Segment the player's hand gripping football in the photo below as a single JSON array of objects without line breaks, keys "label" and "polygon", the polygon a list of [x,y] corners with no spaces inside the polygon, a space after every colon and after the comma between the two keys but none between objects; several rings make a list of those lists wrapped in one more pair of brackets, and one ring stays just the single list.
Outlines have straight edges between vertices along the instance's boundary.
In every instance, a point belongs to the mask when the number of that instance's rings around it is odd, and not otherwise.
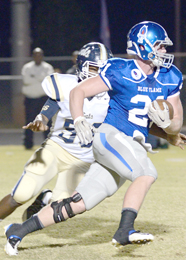
[{"label": "player's hand gripping football", "polygon": [[163,101],[163,105],[164,109],[162,110],[159,105],[157,101],[155,100],[150,104],[148,114],[149,118],[159,127],[164,129],[168,127],[171,123],[169,111],[168,105],[164,102]]},{"label": "player's hand gripping football", "polygon": [[81,144],[83,144],[87,145],[87,144],[92,142],[93,138],[93,133],[95,132],[95,128],[89,123],[86,120],[83,116],[81,116],[77,117],[74,121],[74,127],[78,136],[80,140]]},{"label": "player's hand gripping football", "polygon": [[47,124],[48,120],[44,115],[38,114],[33,122],[31,122],[25,126],[21,127],[24,129],[29,129],[33,131],[34,132],[44,131],[48,130],[48,128]]}]

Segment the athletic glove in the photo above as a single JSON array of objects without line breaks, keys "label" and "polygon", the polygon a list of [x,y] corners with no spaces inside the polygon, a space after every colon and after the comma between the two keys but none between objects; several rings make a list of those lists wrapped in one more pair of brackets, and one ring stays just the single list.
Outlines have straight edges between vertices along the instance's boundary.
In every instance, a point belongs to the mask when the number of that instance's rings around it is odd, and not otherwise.
[{"label": "athletic glove", "polygon": [[89,123],[86,120],[83,116],[81,116],[77,117],[74,121],[74,127],[78,136],[80,140],[81,144],[83,144],[87,145],[87,144],[92,142],[93,138],[93,133],[95,132],[95,128]]},{"label": "athletic glove", "polygon": [[170,117],[169,114],[169,109],[166,103],[164,102],[163,101],[164,110],[161,110],[161,109],[156,101],[153,102],[154,106],[154,108],[151,102],[151,105],[150,103],[148,114],[149,117],[158,127],[163,128],[163,129],[168,127],[171,123]]}]

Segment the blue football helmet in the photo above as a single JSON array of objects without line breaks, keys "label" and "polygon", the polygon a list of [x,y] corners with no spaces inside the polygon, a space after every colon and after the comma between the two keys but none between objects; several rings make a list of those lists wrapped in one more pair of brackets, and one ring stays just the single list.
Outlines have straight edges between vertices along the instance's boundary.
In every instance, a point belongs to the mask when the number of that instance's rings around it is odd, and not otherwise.
[{"label": "blue football helmet", "polygon": [[166,68],[170,68],[174,59],[174,55],[165,53],[158,52],[158,48],[162,45],[165,47],[168,46],[172,46],[173,44],[171,40],[169,38],[164,28],[160,25],[154,22],[146,21],[139,23],[132,27],[129,32],[127,36],[127,53],[130,55],[138,55],[141,59],[146,60],[151,60],[154,65],[154,66],[159,67],[161,66]]},{"label": "blue football helmet", "polygon": [[[90,77],[94,77],[98,75],[98,71],[101,66],[103,65],[106,60],[113,57],[112,51],[108,49],[104,44],[97,42],[91,42],[85,45],[81,48],[77,57],[76,63],[77,67],[77,75],[80,81]],[[91,68],[89,67],[94,67],[98,68],[94,72],[89,70]]]}]

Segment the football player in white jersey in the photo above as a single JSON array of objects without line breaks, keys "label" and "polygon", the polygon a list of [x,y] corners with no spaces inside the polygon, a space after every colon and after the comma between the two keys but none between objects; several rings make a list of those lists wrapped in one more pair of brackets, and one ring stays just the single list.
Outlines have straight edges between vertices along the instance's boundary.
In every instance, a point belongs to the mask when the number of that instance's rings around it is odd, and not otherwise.
[{"label": "football player in white jersey", "polygon": [[[183,111],[179,96],[179,91],[182,85],[182,76],[180,71],[172,64],[173,56],[166,53],[165,46],[172,44],[163,27],[156,23],[152,22],[144,22],[136,25],[131,29],[128,35],[128,45],[127,49],[130,55],[136,55],[130,60],[117,58],[109,59],[100,70],[99,75],[93,78],[84,81],[71,91],[70,98],[70,104],[72,116],[74,120],[75,129],[82,143],[86,145],[93,141],[93,148],[95,159],[85,176],[79,184],[71,197],[51,203],[44,208],[25,222],[21,224],[14,223],[8,226],[5,231],[7,239],[7,243],[5,247],[6,252],[12,255],[18,253],[17,247],[24,236],[30,233],[56,223],[60,222],[91,209],[103,200],[116,192],[126,180],[130,180],[132,183],[125,194],[119,227],[114,236],[112,241],[114,245],[143,244],[153,241],[154,238],[152,234],[137,232],[134,227],[134,222],[144,199],[150,187],[157,178],[157,173],[155,168],[151,161],[147,156],[147,151],[152,152],[150,144],[144,143],[149,131],[150,119],[156,123],[152,129],[158,131],[156,134],[171,141],[171,143],[182,148],[185,138],[179,132],[181,128]],[[110,97],[108,112],[103,124],[97,130],[93,138],[92,132],[93,128],[86,119],[83,112],[84,99],[98,94],[108,90]],[[168,111],[166,105],[164,110],[154,109],[150,103],[160,97],[169,100],[174,108],[174,118],[170,120]]]},{"label": "football player in white jersey", "polygon": [[[56,200],[70,196],[74,190],[82,176],[86,173],[94,159],[92,149],[92,144],[85,145],[81,145],[78,137],[76,134],[69,108],[69,93],[79,82],[89,77],[94,77],[98,74],[98,70],[108,58],[113,57],[111,51],[101,43],[97,42],[91,42],[82,47],[77,58],[77,75],[63,74],[54,73],[46,77],[42,83],[42,86],[48,98],[39,115],[37,115],[35,120],[22,128],[36,131],[47,130],[47,123],[52,117],[52,126],[50,130],[49,137],[31,157],[25,165],[23,173],[10,194],[3,198],[0,202],[0,219],[4,219],[17,208],[38,194],[44,186],[53,178],[57,175],[57,179],[55,187],[52,192],[49,190],[45,190],[38,196],[34,202],[23,214],[23,219],[27,219],[42,208],[46,204],[50,201]],[[84,115],[89,123],[96,128],[102,123],[106,115],[108,106],[109,97],[106,91],[89,99],[86,99],[84,105]]]}]

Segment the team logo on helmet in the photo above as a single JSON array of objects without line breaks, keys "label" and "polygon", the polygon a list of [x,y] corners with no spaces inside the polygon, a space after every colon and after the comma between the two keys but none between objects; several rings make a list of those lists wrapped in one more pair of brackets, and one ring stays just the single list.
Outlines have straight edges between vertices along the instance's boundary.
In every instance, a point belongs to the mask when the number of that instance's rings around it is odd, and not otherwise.
[{"label": "team logo on helmet", "polygon": [[86,56],[84,57],[88,58],[91,52],[91,51],[90,47],[87,47],[87,48],[80,50],[79,55]]},{"label": "team logo on helmet", "polygon": [[137,33],[138,41],[139,43],[143,43],[143,40],[147,38],[146,37],[148,29],[147,30],[148,26],[144,25],[140,30],[138,34]]}]

